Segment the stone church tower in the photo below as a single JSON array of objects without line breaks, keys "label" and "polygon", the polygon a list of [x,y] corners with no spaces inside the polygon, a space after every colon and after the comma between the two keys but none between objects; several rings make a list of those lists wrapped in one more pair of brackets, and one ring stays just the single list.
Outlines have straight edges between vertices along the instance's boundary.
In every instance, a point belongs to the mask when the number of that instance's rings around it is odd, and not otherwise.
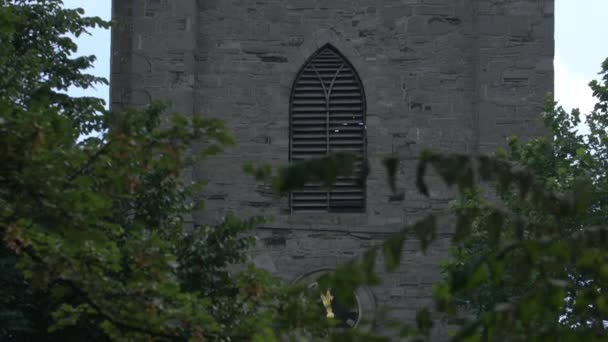
[{"label": "stone church tower", "polygon": [[[393,232],[429,212],[443,210],[453,195],[436,185],[429,200],[417,193],[414,182],[416,157],[423,147],[446,152],[479,153],[491,152],[509,136],[531,137],[543,134],[540,116],[543,97],[553,90],[554,22],[554,0],[113,0],[113,18],[118,24],[113,33],[112,50],[111,101],[112,107],[143,106],[154,100],[170,100],[176,112],[222,118],[235,136],[238,145],[192,169],[192,178],[210,180],[204,195],[206,211],[193,214],[194,224],[216,221],[231,211],[242,217],[259,214],[274,216],[274,221],[258,228],[259,243],[251,258],[256,264],[287,280],[313,283],[317,276],[361,254],[367,248],[382,242]],[[412,322],[418,309],[430,303],[431,286],[440,279],[438,264],[447,257],[451,229],[444,228],[426,255],[421,253],[417,241],[407,241],[398,272],[383,275],[383,285],[358,291],[359,305],[340,313],[348,325],[368,323],[381,330],[385,321],[378,312],[389,308],[389,316]],[[346,178],[329,191],[312,185],[288,197],[278,197],[242,172],[244,161],[268,162],[276,166],[337,151],[355,151],[366,155],[372,169],[364,187]],[[381,162],[383,158],[396,154],[401,160],[398,186],[404,197],[392,197]],[[447,323],[437,317],[434,339],[444,339]]]}]

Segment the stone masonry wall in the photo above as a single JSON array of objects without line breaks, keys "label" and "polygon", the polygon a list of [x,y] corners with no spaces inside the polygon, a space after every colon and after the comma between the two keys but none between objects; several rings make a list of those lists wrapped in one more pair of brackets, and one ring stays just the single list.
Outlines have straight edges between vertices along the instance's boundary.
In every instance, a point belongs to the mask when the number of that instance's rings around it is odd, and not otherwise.
[{"label": "stone masonry wall", "polygon": [[[553,88],[553,0],[130,0],[114,0],[113,16],[118,23],[113,33],[113,51],[111,101],[114,109],[130,105],[142,106],[156,99],[173,101],[173,109],[189,115],[203,115],[222,118],[235,135],[238,145],[220,156],[204,161],[192,171],[192,177],[211,181],[203,194],[207,209],[192,216],[196,224],[216,221],[231,211],[242,216],[262,214],[274,216],[274,221],[260,228],[258,247],[251,257],[259,265],[290,281],[319,269],[328,268],[362,254],[366,247],[379,243],[391,233],[431,211],[442,211],[453,195],[431,177],[431,200],[418,195],[414,185],[416,158],[422,148],[465,153],[491,152],[513,133],[527,138],[543,134],[540,117],[542,97]],[[289,96],[297,72],[311,54],[329,42],[353,64],[363,82],[367,103],[367,149],[372,171],[367,183],[367,209],[365,214],[289,214],[287,199],[273,195],[268,187],[256,183],[242,172],[243,161],[266,161],[277,167],[288,162]],[[383,286],[371,289],[379,307],[392,307],[392,316],[411,321],[417,309],[430,302],[431,285],[440,278],[437,264],[446,258],[450,232],[448,224],[440,232],[438,242],[423,256],[413,239],[404,250],[402,267],[393,274],[385,275]],[[392,201],[381,161],[390,154],[400,157],[399,188],[404,194],[403,200]],[[445,336],[445,324],[437,322],[436,336]]]},{"label": "stone masonry wall", "polygon": [[539,120],[544,98],[548,92],[553,92],[554,22],[554,0],[504,1],[493,1],[479,1],[477,5],[477,15],[475,31],[477,32],[476,80],[478,95],[477,109],[478,121],[478,146],[480,152],[493,152],[508,136],[515,135],[526,138],[546,134]]}]

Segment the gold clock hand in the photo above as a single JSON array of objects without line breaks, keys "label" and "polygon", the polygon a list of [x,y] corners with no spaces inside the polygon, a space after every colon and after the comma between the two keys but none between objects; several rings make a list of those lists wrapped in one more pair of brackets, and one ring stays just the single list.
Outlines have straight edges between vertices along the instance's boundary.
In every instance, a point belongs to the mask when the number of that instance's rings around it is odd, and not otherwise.
[{"label": "gold clock hand", "polygon": [[331,293],[329,289],[328,289],[325,295],[321,294],[320,296],[324,307],[325,307],[326,311],[326,317],[329,318],[334,318],[335,316],[333,312],[333,310],[332,305],[331,305],[334,298]]}]

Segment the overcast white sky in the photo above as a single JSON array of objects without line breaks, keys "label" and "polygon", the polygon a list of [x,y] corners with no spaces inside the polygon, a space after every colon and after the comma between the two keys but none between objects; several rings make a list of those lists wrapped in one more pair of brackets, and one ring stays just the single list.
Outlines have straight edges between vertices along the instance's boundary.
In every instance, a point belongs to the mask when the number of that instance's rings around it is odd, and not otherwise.
[{"label": "overcast white sky", "polygon": [[[608,15],[608,0],[556,0],[556,28],[555,32],[556,46],[555,71],[555,90],[556,98],[565,108],[570,109],[575,107],[580,108],[583,113],[588,112],[592,109],[594,102],[587,84],[593,79],[597,79],[601,63],[608,55],[608,45],[606,37],[606,19]],[[77,41],[80,54],[95,54],[99,59],[92,73],[109,78],[110,52],[110,32],[106,30],[93,30],[92,36],[82,37]],[[64,0],[65,5],[69,7],[80,7],[85,9],[87,15],[96,16],[109,20],[111,16],[111,0]],[[95,90],[72,90],[71,94],[77,96],[85,94],[108,99],[109,87],[100,87]]]}]

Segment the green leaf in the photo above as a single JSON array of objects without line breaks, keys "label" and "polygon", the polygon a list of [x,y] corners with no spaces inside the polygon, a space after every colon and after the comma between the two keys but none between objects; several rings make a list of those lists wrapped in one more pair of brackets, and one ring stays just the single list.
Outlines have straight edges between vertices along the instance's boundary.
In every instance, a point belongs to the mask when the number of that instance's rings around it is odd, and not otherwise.
[{"label": "green leaf", "polygon": [[583,147],[576,149],[576,155],[580,158],[584,157],[586,155],[586,151],[585,148],[581,148]]},{"label": "green leaf", "polygon": [[504,218],[504,214],[500,211],[495,209],[491,211],[486,220],[486,224],[489,242],[491,246],[495,246],[498,244],[503,227]]},{"label": "green leaf", "polygon": [[592,183],[589,179],[579,179],[574,183],[573,188],[572,200],[574,203],[574,212],[577,214],[581,214],[585,213],[592,203],[593,199],[593,193],[594,187]]},{"label": "green leaf", "polygon": [[389,157],[391,158],[386,158],[382,161],[386,169],[389,185],[394,194],[396,191],[396,175],[399,163],[399,160],[395,157]]},{"label": "green leaf", "polygon": [[417,168],[416,179],[416,186],[419,192],[425,196],[429,197],[429,193],[428,188],[425,183],[424,178],[426,171],[427,163],[425,160],[421,159],[418,164]]},{"label": "green leaf", "polygon": [[434,323],[431,315],[429,310],[426,308],[424,308],[417,313],[416,318],[416,322],[418,330],[419,331],[424,335],[428,336]]},{"label": "green leaf", "polygon": [[401,233],[397,234],[386,241],[383,246],[384,257],[386,270],[390,272],[394,271],[400,264],[401,256],[403,248],[403,244],[405,240],[405,234]]},{"label": "green leaf", "polygon": [[413,229],[414,233],[421,243],[421,248],[424,252],[428,247],[436,238],[436,230],[437,228],[436,223],[436,219],[434,215],[429,215],[422,220],[421,220],[414,224]]},{"label": "green leaf", "polygon": [[456,243],[464,240],[469,237],[469,236],[474,218],[470,213],[458,213],[457,218],[456,228],[454,233],[453,240]]}]

